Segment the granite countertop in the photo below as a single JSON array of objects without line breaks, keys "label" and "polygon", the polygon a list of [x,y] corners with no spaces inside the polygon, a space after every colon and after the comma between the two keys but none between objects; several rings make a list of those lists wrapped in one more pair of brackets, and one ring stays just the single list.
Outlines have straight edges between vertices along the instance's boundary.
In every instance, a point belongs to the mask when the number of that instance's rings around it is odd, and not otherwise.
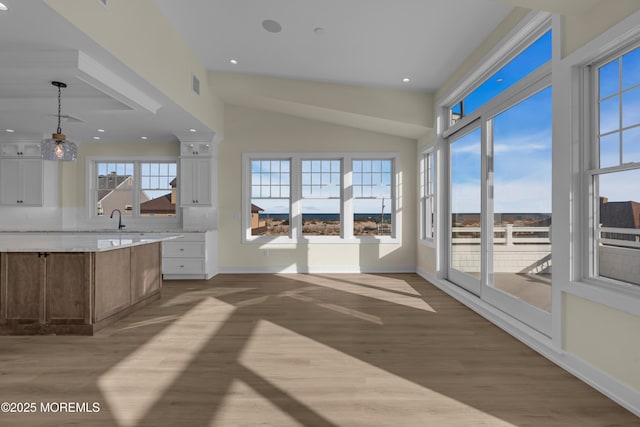
[{"label": "granite countertop", "polygon": [[179,234],[139,232],[119,232],[115,231],[110,233],[101,232],[0,232],[0,252],[99,252],[170,240],[183,237]]}]

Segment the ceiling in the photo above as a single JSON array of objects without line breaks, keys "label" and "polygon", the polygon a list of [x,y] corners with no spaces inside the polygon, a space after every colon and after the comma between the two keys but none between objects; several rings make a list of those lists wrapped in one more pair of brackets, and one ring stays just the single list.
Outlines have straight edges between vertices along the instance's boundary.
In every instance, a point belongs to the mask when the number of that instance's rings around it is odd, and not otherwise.
[{"label": "ceiling", "polygon": [[9,10],[0,13],[0,118],[0,141],[28,140],[39,139],[56,131],[57,123],[57,88],[50,84],[54,80],[64,82],[69,87],[62,89],[62,130],[69,139],[79,142],[144,142],[143,135],[149,141],[177,141],[176,132],[187,132],[191,128],[203,129],[203,125],[169,99],[160,91],[145,81],[47,6],[42,1],[2,0]]},{"label": "ceiling", "polygon": [[[595,5],[599,0],[222,0],[154,0],[160,10],[192,49],[207,69],[245,74],[431,92],[439,88],[508,13],[516,6],[525,6],[567,14],[583,13]],[[176,136],[192,128],[209,131],[203,124],[77,29],[39,0],[1,0],[10,9],[0,14],[0,140],[39,139],[56,131],[57,89],[50,84],[53,79],[69,84],[62,92],[63,131],[70,139],[80,142],[142,142],[142,135],[150,141],[176,141]],[[261,24],[267,19],[277,21],[282,29],[277,33],[267,32]]]},{"label": "ceiling", "polygon": [[[511,10],[512,6],[489,0],[327,0],[320,1],[300,0],[190,0],[186,2],[174,0],[154,0],[164,14],[207,69],[298,79],[425,91],[436,91]],[[280,23],[281,31],[277,33],[266,32],[262,24],[265,19]],[[411,82],[403,83],[402,78],[409,78]],[[230,63],[231,58],[237,60],[237,65]]]}]

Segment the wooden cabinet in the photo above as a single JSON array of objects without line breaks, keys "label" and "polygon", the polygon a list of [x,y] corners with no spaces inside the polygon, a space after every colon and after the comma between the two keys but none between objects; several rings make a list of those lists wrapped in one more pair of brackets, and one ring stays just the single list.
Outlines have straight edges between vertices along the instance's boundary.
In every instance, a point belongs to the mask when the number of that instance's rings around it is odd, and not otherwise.
[{"label": "wooden cabinet", "polygon": [[207,157],[202,158],[182,158],[180,161],[180,169],[179,190],[180,206],[184,207],[195,206],[211,206],[213,197],[212,166],[212,159]]},{"label": "wooden cabinet", "polygon": [[159,298],[162,281],[161,274],[161,242],[99,252],[61,252],[39,253],[4,252],[0,254],[0,334],[76,334],[89,335],[140,307]]},{"label": "wooden cabinet", "polygon": [[165,279],[208,279],[212,277],[216,274],[215,231],[206,231],[208,232],[188,233],[184,233],[183,237],[179,239],[163,242],[162,272]]},{"label": "wooden cabinet", "polygon": [[0,204],[4,205],[27,206],[43,206],[43,162],[41,159],[29,158],[0,158]]}]

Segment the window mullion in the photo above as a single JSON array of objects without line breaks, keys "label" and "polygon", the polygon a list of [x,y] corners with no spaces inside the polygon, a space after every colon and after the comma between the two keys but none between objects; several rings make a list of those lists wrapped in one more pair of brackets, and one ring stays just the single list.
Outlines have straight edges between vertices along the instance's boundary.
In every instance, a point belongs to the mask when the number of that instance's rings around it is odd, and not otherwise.
[{"label": "window mullion", "polygon": [[349,239],[353,238],[354,217],[353,194],[353,172],[352,157],[347,156],[343,158],[342,191],[341,190],[342,197],[342,215],[343,219],[342,224],[342,235],[344,239]]}]

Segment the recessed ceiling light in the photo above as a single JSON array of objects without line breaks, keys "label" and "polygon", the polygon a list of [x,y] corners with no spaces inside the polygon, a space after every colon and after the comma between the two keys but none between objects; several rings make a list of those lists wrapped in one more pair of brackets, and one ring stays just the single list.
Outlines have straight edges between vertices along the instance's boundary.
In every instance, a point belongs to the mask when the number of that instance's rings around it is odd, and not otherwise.
[{"label": "recessed ceiling light", "polygon": [[281,24],[274,20],[267,19],[269,20],[266,20],[262,21],[262,25],[265,30],[272,33],[279,33],[282,29],[282,28]]},{"label": "recessed ceiling light", "polygon": [[93,139],[96,140],[100,140],[100,137],[98,136],[94,136]]},{"label": "recessed ceiling light", "polygon": [[192,128],[188,130],[191,132],[197,132],[197,130]]},{"label": "recessed ceiling light", "polygon": [[407,83],[411,81],[410,78],[404,78],[403,77],[402,82]]},{"label": "recessed ceiling light", "polygon": [[103,129],[97,129],[97,133],[98,132],[102,133],[106,131]]},{"label": "recessed ceiling light", "polygon": [[234,65],[237,65],[238,63],[239,62],[235,59],[231,59],[229,62]]},{"label": "recessed ceiling light", "polygon": [[2,3],[0,3],[0,11],[6,11],[8,10],[7,6]]},{"label": "recessed ceiling light", "polygon": [[149,138],[145,136],[142,136],[141,138],[142,140],[146,140]]},{"label": "recessed ceiling light", "polygon": [[6,129],[6,132],[10,133],[14,133],[16,131],[12,129]]}]

